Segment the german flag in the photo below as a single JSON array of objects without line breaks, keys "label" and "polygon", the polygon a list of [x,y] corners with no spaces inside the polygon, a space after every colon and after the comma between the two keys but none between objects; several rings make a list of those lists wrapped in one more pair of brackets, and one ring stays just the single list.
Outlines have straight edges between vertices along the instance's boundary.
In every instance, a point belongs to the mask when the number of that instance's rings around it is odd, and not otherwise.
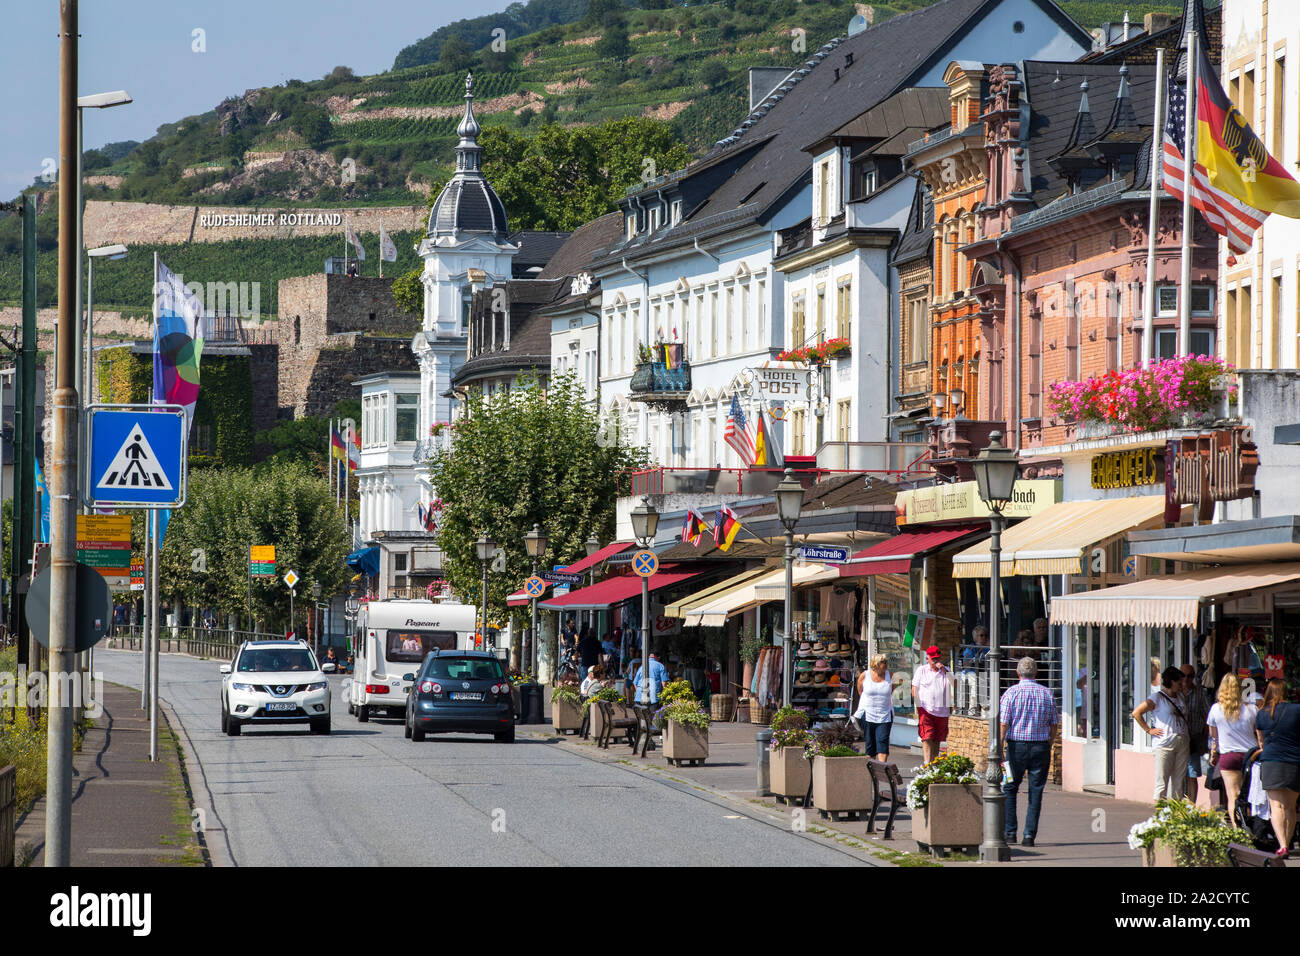
[{"label": "german flag", "polygon": [[715,525],[713,530],[715,547],[725,552],[729,549],[742,527],[734,512],[724,504],[720,504],[715,520]]},{"label": "german flag", "polygon": [[698,546],[706,527],[703,517],[692,507],[686,514],[681,537],[682,543],[689,543]]},{"label": "german flag", "polygon": [[1259,211],[1300,219],[1300,185],[1267,150],[1241,114],[1232,104],[1219,82],[1217,73],[1203,48],[1198,51],[1196,156],[1198,164],[1205,168],[1209,181],[1213,186]]}]

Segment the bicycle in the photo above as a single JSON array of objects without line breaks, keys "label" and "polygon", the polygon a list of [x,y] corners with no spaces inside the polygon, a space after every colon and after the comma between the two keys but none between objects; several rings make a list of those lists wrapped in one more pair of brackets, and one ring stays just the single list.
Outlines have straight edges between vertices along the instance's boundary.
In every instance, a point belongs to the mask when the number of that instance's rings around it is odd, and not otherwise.
[{"label": "bicycle", "polygon": [[576,649],[562,649],[560,659],[556,668],[556,681],[567,680],[581,681],[581,672]]}]

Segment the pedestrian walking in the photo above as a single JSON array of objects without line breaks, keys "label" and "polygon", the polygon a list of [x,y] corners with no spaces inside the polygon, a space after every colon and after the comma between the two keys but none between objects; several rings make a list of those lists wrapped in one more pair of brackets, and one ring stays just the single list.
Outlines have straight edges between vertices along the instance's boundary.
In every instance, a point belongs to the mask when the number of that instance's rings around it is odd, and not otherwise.
[{"label": "pedestrian walking", "polygon": [[578,652],[580,656],[581,671],[584,675],[589,672],[590,668],[598,664],[601,652],[601,644],[590,625],[584,623],[578,641]]},{"label": "pedestrian walking", "polygon": [[1180,669],[1184,675],[1183,688],[1183,703],[1188,725],[1189,751],[1186,790],[1187,797],[1195,804],[1199,791],[1199,780],[1204,771],[1202,757],[1209,753],[1209,734],[1207,720],[1210,704],[1203,688],[1197,683],[1194,664],[1184,663]]},{"label": "pedestrian walking", "polygon": [[938,758],[942,742],[946,741],[948,734],[948,724],[953,696],[953,683],[951,671],[941,662],[942,653],[936,645],[926,649],[927,664],[915,669],[912,680],[912,694],[917,704],[918,718],[918,735],[922,743],[924,764],[930,763]]},{"label": "pedestrian walking", "polygon": [[1256,717],[1255,727],[1257,740],[1263,751],[1259,758],[1261,785],[1268,795],[1270,812],[1269,818],[1280,847],[1276,856],[1286,858],[1295,831],[1297,816],[1297,801],[1300,797],[1300,705],[1286,701],[1286,684],[1282,679],[1274,678],[1268,681],[1263,702]]},{"label": "pedestrian walking", "polygon": [[1245,756],[1256,746],[1255,725],[1258,709],[1254,704],[1243,701],[1241,682],[1235,674],[1225,674],[1218,688],[1216,702],[1210,709],[1206,719],[1211,739],[1210,762],[1218,767],[1223,781],[1229,815],[1233,815],[1237,797],[1242,788]]},{"label": "pedestrian walking", "polygon": [[1004,834],[1008,843],[1016,843],[1018,824],[1017,810],[1018,792],[1022,781],[1028,774],[1028,798],[1022,846],[1034,847],[1041,812],[1042,798],[1049,770],[1052,746],[1060,720],[1059,709],[1051,692],[1037,681],[1038,663],[1032,656],[1023,656],[1016,667],[1019,681],[1002,695],[1000,709],[1002,747],[1010,768],[1011,780],[1002,786],[1005,797]]},{"label": "pedestrian walking", "polygon": [[641,673],[642,669],[638,663],[632,685],[637,689],[637,702],[642,704],[657,703],[661,689],[668,681],[668,672],[664,665],[659,661],[655,652],[651,651],[649,655],[649,665],[644,680]]},{"label": "pedestrian walking", "polygon": [[858,687],[859,702],[853,716],[865,739],[867,754],[875,754],[877,761],[887,761],[893,720],[893,690],[902,683],[902,676],[894,677],[888,670],[886,654],[877,654],[871,658],[868,670],[859,675]]},{"label": "pedestrian walking", "polygon": [[1154,801],[1163,798],[1178,799],[1184,796],[1186,784],[1189,741],[1187,730],[1187,722],[1180,691],[1185,674],[1177,667],[1167,667],[1160,675],[1162,687],[1134,709],[1132,716],[1140,728],[1151,737],[1155,756],[1155,780]]}]

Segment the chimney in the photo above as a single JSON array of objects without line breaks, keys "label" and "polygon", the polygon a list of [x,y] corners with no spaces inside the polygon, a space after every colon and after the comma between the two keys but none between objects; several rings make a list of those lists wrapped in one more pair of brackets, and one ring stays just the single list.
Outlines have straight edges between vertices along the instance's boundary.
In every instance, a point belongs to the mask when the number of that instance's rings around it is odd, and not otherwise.
[{"label": "chimney", "polygon": [[1154,12],[1145,14],[1143,21],[1145,32],[1149,35],[1165,30],[1172,24],[1173,20],[1172,14],[1164,13],[1156,13]]}]

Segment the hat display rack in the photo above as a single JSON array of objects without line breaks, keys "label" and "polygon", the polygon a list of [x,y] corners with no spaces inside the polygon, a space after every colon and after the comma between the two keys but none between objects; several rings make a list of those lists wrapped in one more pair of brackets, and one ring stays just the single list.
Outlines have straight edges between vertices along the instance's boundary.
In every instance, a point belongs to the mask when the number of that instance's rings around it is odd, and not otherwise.
[{"label": "hat display rack", "polygon": [[847,720],[851,712],[852,691],[856,684],[858,670],[854,645],[851,639],[842,635],[843,628],[832,621],[819,625],[809,622],[794,622],[794,680],[791,696],[792,706],[805,712],[812,721]]}]

